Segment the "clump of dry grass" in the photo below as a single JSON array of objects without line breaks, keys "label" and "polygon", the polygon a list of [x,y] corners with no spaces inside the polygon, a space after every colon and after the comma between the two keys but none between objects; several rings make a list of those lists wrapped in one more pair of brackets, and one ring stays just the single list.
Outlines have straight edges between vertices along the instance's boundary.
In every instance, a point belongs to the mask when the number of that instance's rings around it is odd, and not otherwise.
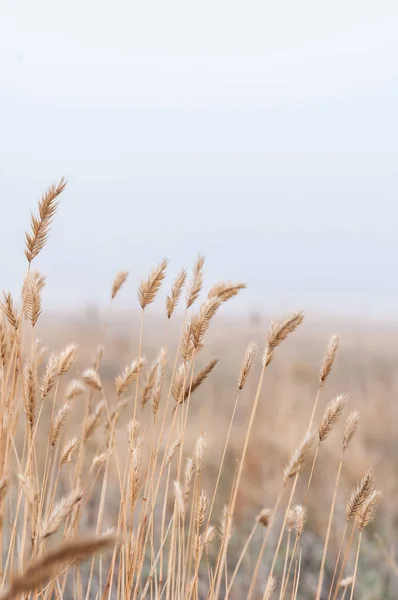
[{"label": "clump of dry grass", "polygon": [[[279,598],[299,599],[306,562],[306,529],[312,526],[310,496],[316,493],[311,485],[320,448],[328,445],[331,437],[340,439],[341,452],[330,500],[326,506],[327,529],[322,531],[323,551],[318,571],[317,600],[329,589],[329,599],[351,587],[351,599],[358,581],[360,546],[367,526],[373,521],[381,493],[374,489],[373,470],[369,470],[349,498],[346,509],[346,521],[336,562],[328,553],[331,531],[337,522],[336,507],[346,457],[358,425],[359,414],[352,410],[339,437],[335,433],[348,396],[339,394],[324,408],[317,428],[313,428],[321,393],[329,383],[340,342],[340,336],[332,336],[315,383],[318,389],[307,428],[283,471],[280,459],[274,462],[280,487],[266,510],[256,505],[248,538],[236,535],[237,505],[249,466],[248,449],[259,421],[259,404],[264,402],[268,376],[290,335],[304,322],[302,311],[271,322],[267,333],[257,383],[250,387],[259,346],[254,341],[239,349],[243,360],[234,381],[227,433],[217,432],[221,441],[219,459],[210,478],[207,470],[208,440],[202,418],[206,407],[191,401],[210,385],[219,360],[203,357],[210,327],[223,305],[245,289],[246,284],[226,281],[214,285],[196,309],[191,308],[202,293],[204,258],[199,255],[187,288],[185,313],[175,348],[169,339],[170,319],[177,309],[187,277],[185,268],[177,274],[166,299],[166,341],[148,368],[143,352],[148,305],[155,301],[166,274],[168,262],[165,258],[138,286],[141,323],[134,361],[124,367],[119,363],[110,385],[102,367],[112,303],[128,277],[127,270],[117,273],[112,285],[108,313],[99,336],[100,350],[89,368],[79,370],[76,344],[71,344],[43,359],[43,348],[36,340],[36,329],[41,317],[44,277],[30,265],[45,247],[65,180],[45,192],[26,238],[27,271],[19,301],[4,293],[0,322],[0,538],[3,542],[1,565],[4,599],[19,597],[124,598],[209,599],[244,597],[270,599],[278,587]],[[92,560],[86,571],[78,562],[107,547],[114,549],[110,556]],[[237,427],[245,433],[238,453],[230,460],[231,447]],[[192,448],[188,430],[195,418],[200,421],[200,431]],[[335,569],[331,583],[325,576],[327,560]],[[343,578],[349,561],[354,562],[352,579]],[[113,527],[117,537],[100,534],[106,527]],[[330,473],[335,473],[332,454],[328,460]],[[9,478],[16,465],[18,478]],[[75,537],[89,531],[92,538]],[[245,585],[243,594],[239,583],[244,575]],[[356,535],[356,552],[351,552]],[[312,464],[309,477],[306,464]]]}]

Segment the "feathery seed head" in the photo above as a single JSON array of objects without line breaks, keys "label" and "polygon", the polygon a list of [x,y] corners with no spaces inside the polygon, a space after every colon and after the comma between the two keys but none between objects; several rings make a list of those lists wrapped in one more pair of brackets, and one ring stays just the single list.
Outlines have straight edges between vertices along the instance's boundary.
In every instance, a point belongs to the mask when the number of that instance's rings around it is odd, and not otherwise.
[{"label": "feathery seed head", "polygon": [[134,380],[136,380],[139,375],[141,368],[146,364],[146,360],[143,356],[139,359],[135,359],[131,364],[126,366],[120,374],[116,377],[115,382],[116,390],[119,398],[126,392],[128,388]]},{"label": "feathery seed head", "polygon": [[166,305],[167,315],[168,319],[170,319],[175,310],[182,293],[182,290],[186,280],[187,274],[185,268],[179,272],[175,279],[172,286],[170,294],[166,297]]},{"label": "feathery seed head", "polygon": [[122,270],[116,274],[113,284],[111,294],[112,301],[113,300],[127,279],[129,274],[128,271]]},{"label": "feathery seed head", "polygon": [[298,537],[301,537],[304,527],[306,521],[306,517],[307,509],[302,505],[296,505],[293,510],[294,510],[295,518],[295,526],[296,532]]},{"label": "feathery seed head", "polygon": [[86,384],[87,385],[92,388],[98,391],[102,390],[102,384],[100,378],[98,374],[94,369],[90,368],[86,370],[85,370],[83,374],[83,379]]},{"label": "feathery seed head", "polygon": [[348,416],[346,420],[345,425],[343,439],[343,451],[347,448],[354,435],[358,425],[360,416],[358,412],[354,410]]},{"label": "feathery seed head", "polygon": [[199,255],[193,269],[193,274],[191,280],[188,285],[187,296],[187,308],[190,308],[195,301],[198,297],[202,288],[203,284],[203,274],[204,256]]},{"label": "feathery seed head", "polygon": [[61,456],[60,462],[61,466],[66,463],[67,463],[71,462],[72,457],[75,451],[79,448],[80,442],[80,438],[76,437],[74,437],[66,443],[62,451]]},{"label": "feathery seed head", "polygon": [[366,503],[374,489],[374,474],[371,468],[366,471],[366,472],[363,478],[356,488],[352,491],[346,508],[347,521],[356,516],[357,516],[362,508]]},{"label": "feathery seed head", "polygon": [[249,344],[246,350],[242,365],[239,376],[238,383],[238,389],[242,390],[248,378],[253,366],[259,349],[257,344],[253,341],[249,343]]},{"label": "feathery seed head", "polygon": [[214,285],[210,290],[208,294],[208,298],[218,298],[221,302],[225,302],[237,295],[239,292],[247,287],[246,284],[240,282],[236,283],[230,282],[221,282],[221,283]]},{"label": "feathery seed head", "polygon": [[87,390],[84,386],[80,381],[75,379],[75,380],[70,381],[67,387],[65,394],[66,399],[68,400],[72,400],[77,397],[83,394]]},{"label": "feathery seed head", "polygon": [[376,506],[380,502],[382,498],[382,494],[380,490],[374,490],[369,496],[363,507],[361,509],[357,516],[357,521],[359,530],[362,531],[375,517]]},{"label": "feathery seed head", "polygon": [[183,517],[185,512],[184,500],[184,496],[183,491],[180,484],[176,479],[173,483],[174,488],[174,492],[176,504],[177,511],[180,516]]},{"label": "feathery seed head", "polygon": [[272,510],[267,508],[260,510],[260,513],[256,516],[256,521],[265,527],[269,525],[270,518],[272,514]]},{"label": "feathery seed head", "polygon": [[163,259],[156,268],[153,269],[147,279],[141,282],[138,291],[138,297],[140,305],[143,310],[151,303],[154,301],[156,296],[165,277],[165,274],[168,263],[167,259]]},{"label": "feathery seed head", "polygon": [[270,600],[274,591],[276,586],[277,580],[273,574],[270,574],[268,578],[266,586],[264,591],[263,600]]},{"label": "feathery seed head", "polygon": [[61,434],[62,428],[69,413],[71,409],[69,404],[65,403],[65,404],[61,406],[56,415],[51,426],[50,437],[51,442],[51,446],[54,447],[58,440]]},{"label": "feathery seed head", "polygon": [[192,317],[191,324],[191,337],[194,348],[197,350],[203,345],[203,340],[211,321],[221,304],[221,302],[218,297],[207,299],[201,306],[199,312]]},{"label": "feathery seed head", "polygon": [[334,398],[327,406],[325,410],[319,425],[318,432],[320,442],[324,441],[331,432],[334,426],[343,410],[345,405],[348,397],[345,393]]},{"label": "feathery seed head", "polygon": [[78,348],[76,344],[70,344],[60,353],[59,358],[59,376],[61,376],[68,372],[76,360],[77,356],[77,348]]},{"label": "feathery seed head", "polygon": [[312,432],[307,433],[302,441],[298,447],[293,453],[284,471],[284,480],[285,486],[289,479],[297,474],[314,449],[316,441],[316,436],[314,431],[310,431]]},{"label": "feathery seed head", "polygon": [[49,357],[47,363],[42,379],[41,386],[41,395],[43,399],[47,397],[56,384],[60,373],[60,366],[59,357],[56,353],[52,352]]},{"label": "feathery seed head", "polygon": [[173,443],[170,448],[168,452],[166,457],[165,464],[168,465],[174,457],[177,450],[180,445],[180,438],[177,438]]},{"label": "feathery seed head", "polygon": [[204,453],[206,445],[206,441],[204,435],[199,435],[196,441],[194,457],[195,457],[195,467],[196,473],[200,473],[203,469],[204,459]]},{"label": "feathery seed head", "polygon": [[60,195],[66,187],[66,182],[63,177],[58,184],[53,184],[44,194],[38,204],[38,216],[31,215],[31,232],[25,234],[26,244],[25,254],[29,264],[38,255],[45,245],[47,241],[51,224],[53,220],[56,211],[58,207]]},{"label": "feathery seed head", "polygon": [[323,385],[330,374],[334,363],[341,339],[340,335],[335,334],[331,338],[327,349],[325,354],[323,363],[320,370],[320,385]]}]

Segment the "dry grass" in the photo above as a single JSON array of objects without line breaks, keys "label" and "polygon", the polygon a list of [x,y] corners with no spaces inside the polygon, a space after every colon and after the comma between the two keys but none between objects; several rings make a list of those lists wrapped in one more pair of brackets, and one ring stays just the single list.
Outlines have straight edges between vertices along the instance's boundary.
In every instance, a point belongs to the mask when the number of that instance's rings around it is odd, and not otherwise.
[{"label": "dry grass", "polygon": [[[31,265],[44,248],[64,184],[63,180],[45,193],[26,237],[27,272],[18,300],[4,293],[0,326],[1,391],[0,416],[0,527],[3,598],[154,598],[177,599],[292,598],[397,598],[398,588],[394,543],[398,512],[395,507],[397,410],[393,402],[385,400],[397,389],[393,358],[382,345],[360,355],[353,351],[356,333],[332,336],[324,351],[318,339],[313,340],[314,327],[305,336],[302,311],[267,324],[240,320],[223,327],[223,304],[244,291],[244,283],[220,282],[200,301],[204,280],[204,259],[199,255],[187,288],[186,303],[181,302],[186,279],[185,268],[175,276],[160,319],[155,313],[149,314],[167,275],[168,262],[164,259],[138,286],[139,321],[130,335],[119,335],[113,311],[128,271],[118,272],[109,291],[109,307],[103,322],[95,326],[71,322],[51,328],[42,312],[41,293],[46,280]],[[376,509],[381,499],[370,465],[374,467],[384,497],[381,511]],[[44,337],[47,345],[63,350],[44,351],[37,335]],[[107,546],[111,551],[96,558],[91,554]]]}]

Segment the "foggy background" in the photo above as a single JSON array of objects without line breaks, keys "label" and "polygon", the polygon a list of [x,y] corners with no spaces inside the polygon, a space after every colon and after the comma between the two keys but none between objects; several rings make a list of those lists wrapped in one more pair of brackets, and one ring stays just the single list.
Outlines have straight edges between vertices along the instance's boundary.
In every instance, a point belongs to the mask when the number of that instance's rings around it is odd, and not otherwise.
[{"label": "foggy background", "polygon": [[119,307],[136,306],[135,286],[164,255],[170,259],[170,275],[184,266],[190,268],[198,252],[205,254],[207,285],[221,279],[245,280],[250,286],[228,309],[241,311],[301,308],[319,314],[380,318],[394,318],[398,304],[398,207],[397,200],[398,4],[394,2],[214,2],[48,1],[2,1],[0,8],[0,200],[1,204],[0,239],[1,287],[17,293],[26,264],[23,253],[24,233],[29,224],[29,214],[48,185],[65,174],[69,182],[48,245],[36,264],[48,277],[44,308],[73,308],[106,303],[115,271],[130,270],[129,289],[118,297]]}]

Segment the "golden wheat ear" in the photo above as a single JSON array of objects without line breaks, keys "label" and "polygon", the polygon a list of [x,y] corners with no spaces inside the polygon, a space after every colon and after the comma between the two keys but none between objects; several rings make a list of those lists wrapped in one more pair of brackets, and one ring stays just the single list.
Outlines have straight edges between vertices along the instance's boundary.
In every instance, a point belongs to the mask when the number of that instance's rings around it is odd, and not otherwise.
[{"label": "golden wheat ear", "polygon": [[65,564],[79,562],[86,559],[100,551],[115,545],[116,541],[115,536],[111,535],[103,535],[105,536],[82,539],[77,539],[66,541],[56,548],[49,551],[40,558],[30,562],[24,571],[12,577],[8,588],[0,596],[0,600],[12,600],[22,595],[29,593],[60,573]]},{"label": "golden wheat ear", "polygon": [[68,182],[62,177],[58,184],[53,184],[44,194],[38,204],[38,216],[31,214],[31,232],[26,232],[25,237],[26,244],[25,255],[29,263],[38,255],[45,245],[47,241],[51,224],[59,204],[59,196],[64,190]]}]

